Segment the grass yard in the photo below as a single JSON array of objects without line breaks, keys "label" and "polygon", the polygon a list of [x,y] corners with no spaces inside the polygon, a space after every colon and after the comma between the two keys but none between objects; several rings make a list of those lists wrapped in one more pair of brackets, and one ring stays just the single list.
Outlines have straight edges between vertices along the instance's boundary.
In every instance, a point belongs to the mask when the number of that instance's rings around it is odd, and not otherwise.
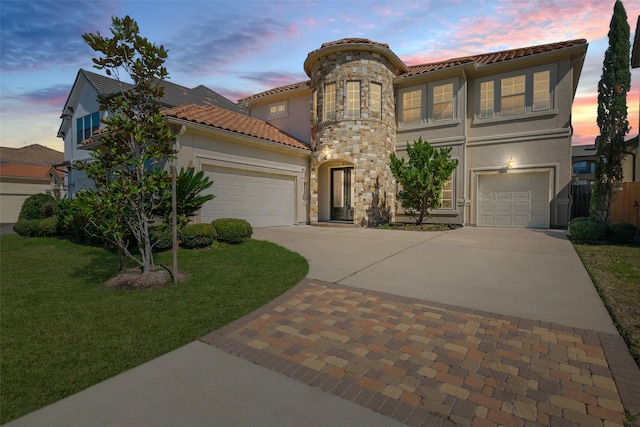
[{"label": "grass yard", "polygon": [[[27,238],[13,235],[0,237],[1,282],[0,293],[1,356],[0,367],[0,423],[7,422],[143,363],[188,343],[256,309],[292,287],[306,275],[309,265],[304,258],[272,243],[252,240],[242,244],[208,251],[179,251],[179,268],[189,274],[189,281],[181,285],[148,291],[120,291],[106,288],[102,284],[117,272],[117,255],[99,248],[76,245],[64,240],[44,238]],[[171,252],[157,256],[156,263],[171,265]]]},{"label": "grass yard", "polygon": [[636,362],[640,367],[640,246],[599,245],[573,244],[576,250],[596,286],[605,305],[609,311],[621,334],[625,339]]}]

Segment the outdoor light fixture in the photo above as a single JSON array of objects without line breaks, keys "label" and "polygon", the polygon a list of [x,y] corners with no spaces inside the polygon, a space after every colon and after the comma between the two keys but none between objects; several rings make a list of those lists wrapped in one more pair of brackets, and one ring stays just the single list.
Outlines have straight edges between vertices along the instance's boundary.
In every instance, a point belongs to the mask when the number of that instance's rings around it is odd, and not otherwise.
[{"label": "outdoor light fixture", "polygon": [[507,165],[507,169],[511,169],[515,166],[515,162],[513,158],[511,157],[508,161],[506,167]]},{"label": "outdoor light fixture", "polygon": [[325,146],[322,151],[324,159],[327,160],[329,159],[331,151],[331,149],[329,146]]}]

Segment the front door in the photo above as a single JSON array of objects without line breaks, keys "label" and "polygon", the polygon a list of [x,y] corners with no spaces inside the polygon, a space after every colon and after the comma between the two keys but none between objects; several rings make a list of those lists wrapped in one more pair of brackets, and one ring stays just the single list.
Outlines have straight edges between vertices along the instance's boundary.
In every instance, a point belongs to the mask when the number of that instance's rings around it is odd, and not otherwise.
[{"label": "front door", "polygon": [[353,221],[352,192],[352,179],[353,167],[348,167],[346,168],[337,168],[331,169],[331,220],[342,221]]}]

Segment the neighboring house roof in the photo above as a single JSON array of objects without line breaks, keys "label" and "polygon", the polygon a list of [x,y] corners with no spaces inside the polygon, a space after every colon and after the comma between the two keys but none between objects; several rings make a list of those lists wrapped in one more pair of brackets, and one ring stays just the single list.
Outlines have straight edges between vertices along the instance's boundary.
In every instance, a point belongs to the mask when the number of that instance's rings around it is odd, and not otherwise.
[{"label": "neighboring house roof", "polygon": [[0,166],[0,177],[26,178],[35,179],[48,179],[52,173],[62,174],[50,165],[43,165],[19,163],[6,163],[1,165]]},{"label": "neighboring house roof", "polygon": [[27,146],[18,148],[6,147],[0,147],[0,162],[36,163],[45,164],[56,164],[62,162],[64,158],[64,153],[60,152],[38,144],[32,144]]},{"label": "neighboring house roof", "polygon": [[[191,89],[165,80],[160,83],[164,90],[164,96],[158,101],[163,105],[169,107],[190,103],[201,105],[213,105],[243,114],[243,110],[235,103],[212,90],[202,85]],[[115,79],[80,69],[79,74],[83,75],[96,90],[100,94],[106,95],[133,88],[132,84],[121,82]]]},{"label": "neighboring house roof", "polygon": [[171,117],[220,129],[240,134],[259,138],[288,146],[306,150],[310,150],[309,146],[301,141],[270,124],[261,120],[210,105],[204,106],[189,104],[162,111],[165,117]]},{"label": "neighboring house roof", "polygon": [[[488,65],[538,54],[550,52],[572,47],[586,45],[587,41],[584,38],[566,41],[507,50],[489,53],[456,58],[430,63],[416,65],[407,67],[409,70],[397,77],[400,79],[465,64],[474,64],[478,66]],[[292,84],[271,89],[241,99],[237,102],[244,102],[268,96],[279,93],[290,91],[309,85],[310,80]],[[346,38],[340,40],[324,43],[319,50],[327,47],[341,45],[357,43],[364,43],[389,48],[387,44],[375,42],[367,39],[351,38]]]},{"label": "neighboring house roof", "polygon": [[596,145],[593,144],[589,145],[578,145],[572,146],[572,157],[581,157],[596,156],[597,151],[595,146]]}]

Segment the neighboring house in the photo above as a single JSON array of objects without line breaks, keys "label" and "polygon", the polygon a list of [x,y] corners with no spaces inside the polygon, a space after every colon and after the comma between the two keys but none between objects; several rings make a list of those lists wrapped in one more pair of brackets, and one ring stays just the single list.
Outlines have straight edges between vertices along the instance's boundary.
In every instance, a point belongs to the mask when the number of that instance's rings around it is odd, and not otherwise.
[{"label": "neighboring house", "polygon": [[452,156],[460,161],[444,191],[442,206],[432,212],[432,222],[495,227],[566,227],[569,216],[569,187],[571,180],[571,108],[588,44],[582,39],[466,57],[409,67],[384,43],[348,38],[324,44],[308,54],[303,66],[310,80],[270,90],[239,100],[251,117],[211,105],[185,105],[166,109],[164,114],[179,132],[177,165],[205,171],[215,182],[210,191],[217,197],[202,208],[200,222],[226,216],[245,218],[255,226],[302,224],[335,221],[367,226],[384,220],[411,221],[396,201],[397,185],[388,166],[391,152],[406,156],[406,143],[422,138],[439,147],[453,147]]},{"label": "neighboring house", "polygon": [[22,148],[0,147],[0,223],[15,223],[18,218],[22,205],[29,196],[39,193],[46,193],[58,198],[64,197],[63,182],[64,173],[53,166],[62,162],[63,153],[47,148],[36,143]]},{"label": "neighboring house", "polygon": [[[69,197],[73,197],[76,191],[83,188],[92,188],[93,184],[83,171],[75,170],[70,167],[74,161],[85,161],[90,159],[90,152],[83,147],[81,142],[91,137],[93,133],[102,127],[100,120],[106,116],[106,112],[99,110],[98,96],[111,94],[133,86],[95,73],[80,69],[64,106],[61,117],[62,121],[57,136],[64,140],[64,162],[68,169],[66,180]],[[202,105],[214,105],[241,113],[242,109],[234,103],[206,87],[201,85],[191,89],[163,80],[164,95],[160,100],[160,104],[165,107],[172,107],[183,104],[192,103]]]}]

